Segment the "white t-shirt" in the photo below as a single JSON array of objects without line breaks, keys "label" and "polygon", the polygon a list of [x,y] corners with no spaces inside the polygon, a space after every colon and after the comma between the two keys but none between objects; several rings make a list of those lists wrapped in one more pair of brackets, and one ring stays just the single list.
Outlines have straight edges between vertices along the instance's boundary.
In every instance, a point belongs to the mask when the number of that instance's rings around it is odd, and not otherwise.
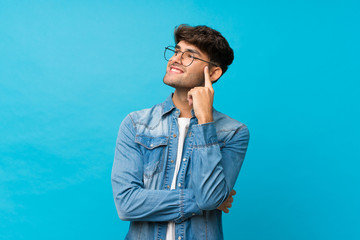
[{"label": "white t-shirt", "polygon": [[[184,142],[190,122],[190,118],[178,118],[179,133],[178,140],[178,145],[177,156],[175,166],[174,174],[171,186],[171,190],[176,188],[176,184],[178,172],[179,170],[182,157],[183,148]],[[169,222],[168,224],[166,236],[166,240],[175,240],[175,223],[173,222]]]}]

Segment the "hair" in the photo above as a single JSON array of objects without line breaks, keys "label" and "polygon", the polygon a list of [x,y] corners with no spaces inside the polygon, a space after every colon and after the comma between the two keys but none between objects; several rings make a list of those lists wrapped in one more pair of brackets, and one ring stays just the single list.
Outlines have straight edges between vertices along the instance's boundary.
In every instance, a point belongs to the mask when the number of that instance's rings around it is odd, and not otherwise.
[{"label": "hair", "polygon": [[223,75],[227,70],[229,65],[233,62],[234,54],[232,49],[227,41],[221,34],[221,33],[211,28],[204,25],[195,26],[193,27],[186,24],[181,24],[175,28],[174,34],[175,42],[176,44],[183,40],[188,43],[193,44],[203,52],[207,54],[211,61],[219,65],[222,70]]}]

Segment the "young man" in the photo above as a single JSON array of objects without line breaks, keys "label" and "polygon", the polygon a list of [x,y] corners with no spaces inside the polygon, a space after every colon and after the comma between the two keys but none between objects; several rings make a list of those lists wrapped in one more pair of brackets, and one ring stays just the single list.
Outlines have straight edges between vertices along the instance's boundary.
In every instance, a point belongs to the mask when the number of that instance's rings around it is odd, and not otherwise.
[{"label": "young man", "polygon": [[166,47],[164,56],[168,61],[164,83],[175,88],[175,92],[171,94],[165,101],[150,108],[130,113],[121,123],[116,144],[115,155],[111,178],[115,203],[120,219],[132,221],[126,239],[154,239],[161,240],[177,239],[223,239],[222,222],[222,211],[228,212],[235,192],[232,190],[245,157],[249,139],[249,132],[246,126],[213,108],[214,90],[212,86],[225,72],[233,60],[233,51],[224,37],[217,31],[205,26],[195,26],[181,25],[175,29],[175,47]]}]

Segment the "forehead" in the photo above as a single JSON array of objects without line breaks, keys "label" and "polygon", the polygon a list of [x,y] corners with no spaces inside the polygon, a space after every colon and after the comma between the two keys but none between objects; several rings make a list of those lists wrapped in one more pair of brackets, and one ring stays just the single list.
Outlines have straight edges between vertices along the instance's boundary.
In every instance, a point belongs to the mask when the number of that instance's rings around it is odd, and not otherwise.
[{"label": "forehead", "polygon": [[206,56],[207,58],[207,54],[203,52],[198,48],[194,45],[189,43],[182,40],[183,41],[178,42],[178,45],[177,43],[176,48],[180,49],[182,51],[190,51],[190,52],[198,54],[200,56]]}]

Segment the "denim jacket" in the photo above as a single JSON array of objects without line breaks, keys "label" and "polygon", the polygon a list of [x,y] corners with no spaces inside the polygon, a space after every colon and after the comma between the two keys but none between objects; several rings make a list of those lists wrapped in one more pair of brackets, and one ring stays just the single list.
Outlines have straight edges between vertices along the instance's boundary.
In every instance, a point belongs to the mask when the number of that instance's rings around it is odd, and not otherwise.
[{"label": "denim jacket", "polygon": [[223,239],[222,220],[222,212],[217,209],[227,198],[234,185],[245,157],[249,139],[249,131],[245,124],[239,122],[218,111],[213,108],[213,122],[199,124],[193,110],[188,131],[185,139],[181,163],[176,183],[176,189],[170,190],[170,186],[173,178],[178,144],[178,126],[177,122],[180,112],[173,103],[172,98],[173,92],[165,101],[150,108],[129,113],[121,123],[116,143],[115,154],[111,177],[114,200],[119,217],[123,220],[131,221],[129,231],[125,239],[134,239],[145,240],[149,239],[165,240],[168,220],[175,222],[175,235],[177,240],[188,239]]}]

